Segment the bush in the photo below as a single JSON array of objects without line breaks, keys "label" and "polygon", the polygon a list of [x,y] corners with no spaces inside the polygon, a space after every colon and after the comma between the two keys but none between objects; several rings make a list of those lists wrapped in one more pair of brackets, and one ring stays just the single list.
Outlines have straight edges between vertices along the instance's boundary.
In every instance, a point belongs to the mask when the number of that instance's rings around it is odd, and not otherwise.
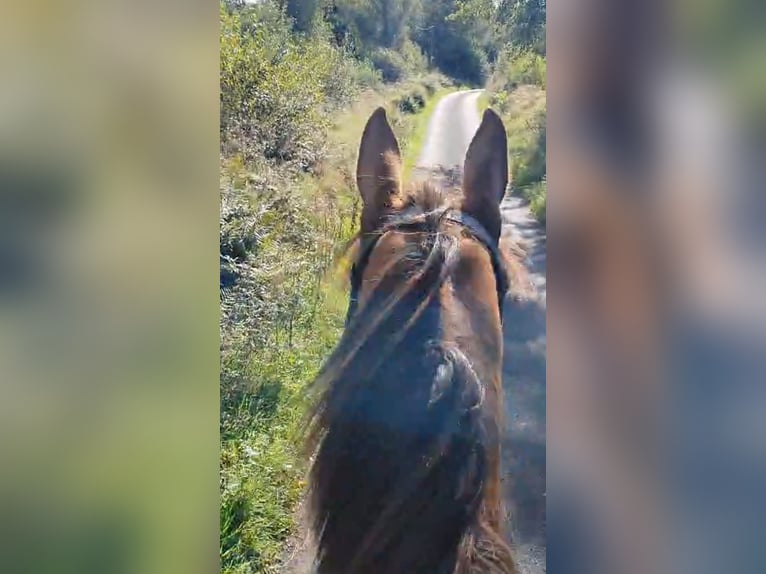
[{"label": "bush", "polygon": [[428,97],[426,88],[421,85],[417,85],[408,91],[394,102],[401,112],[408,114],[415,114],[424,108]]},{"label": "bush", "polygon": [[445,38],[446,44],[442,45],[433,55],[435,65],[442,71],[460,81],[470,85],[479,86],[484,84],[486,79],[487,65],[486,54],[469,40],[455,35]]},{"label": "bush", "polygon": [[355,71],[354,82],[362,88],[376,90],[381,88],[383,80],[381,72],[375,68],[373,64],[367,61],[362,61],[357,64]]},{"label": "bush", "polygon": [[433,96],[438,90],[441,86],[439,79],[435,77],[429,76],[422,81],[422,84],[428,96],[429,97]]},{"label": "bush", "polygon": [[420,25],[412,28],[412,38],[429,58],[431,65],[459,82],[477,86],[485,84],[488,60],[480,35],[476,33],[475,22],[469,22],[463,19],[452,18],[457,2],[422,2],[423,18]]},{"label": "bush", "polygon": [[515,50],[505,50],[499,56],[495,66],[492,83],[497,90],[510,91],[523,84],[536,85],[546,89],[546,75],[547,65],[545,57],[533,52],[519,52]]},{"label": "bush", "polygon": [[[298,444],[307,385],[342,332],[347,304],[346,287],[329,276],[341,250],[354,233],[360,209],[354,174],[358,138],[369,112],[361,109],[339,115],[359,87],[378,88],[382,74],[371,65],[357,62],[314,27],[311,35],[296,35],[284,15],[270,3],[230,11],[221,6],[221,152],[219,252],[220,270],[220,492],[220,553],[222,574],[276,572],[285,542],[295,528],[293,511],[301,496],[305,471]],[[424,106],[430,87],[411,81],[369,96],[382,99],[391,112],[389,117],[405,154],[418,117],[411,114]],[[439,78],[433,76],[431,89],[438,90]]]},{"label": "bush", "polygon": [[544,89],[546,86],[546,78],[547,66],[546,59],[541,55],[529,52],[526,52],[519,55],[511,60],[510,71],[510,79],[517,84],[527,84],[538,85]]},{"label": "bush", "polygon": [[406,40],[398,50],[389,48],[377,48],[371,52],[370,59],[374,67],[380,71],[384,80],[388,82],[398,82],[428,72],[428,62],[419,47],[410,40]]},{"label": "bush", "polygon": [[407,38],[399,49],[399,52],[402,56],[407,67],[407,71],[409,75],[421,75],[426,73],[429,68],[428,60],[421,50],[419,46]]},{"label": "bush", "polygon": [[407,63],[403,56],[398,52],[394,50],[386,48],[379,48],[372,52],[370,59],[375,68],[380,71],[385,82],[397,82],[406,78],[409,72]]},{"label": "bush", "polygon": [[325,141],[319,136],[327,130],[327,110],[348,104],[358,88],[355,80],[358,66],[353,59],[320,36],[303,37],[292,34],[291,21],[270,2],[241,10],[230,10],[221,2],[220,9],[221,30],[220,55],[220,119],[221,139],[225,155],[241,152],[249,159],[259,156],[283,162],[294,162],[306,169],[321,159]]},{"label": "bush", "polygon": [[[317,182],[303,172],[323,162],[332,112],[348,104],[360,86],[381,81],[372,67],[361,65],[318,33],[303,36],[294,33],[286,16],[269,2],[246,8],[228,8],[221,3],[220,90],[221,169],[220,254],[221,341],[220,408],[221,464],[220,550],[222,573],[274,572],[284,541],[293,527],[293,509],[300,496],[303,471],[294,437],[302,416],[303,385],[312,378],[343,324],[343,308],[330,303],[331,294],[322,280],[333,259],[335,245],[349,239],[352,231],[353,208],[325,190],[316,190]],[[342,194],[348,191],[337,187],[332,191]]]}]

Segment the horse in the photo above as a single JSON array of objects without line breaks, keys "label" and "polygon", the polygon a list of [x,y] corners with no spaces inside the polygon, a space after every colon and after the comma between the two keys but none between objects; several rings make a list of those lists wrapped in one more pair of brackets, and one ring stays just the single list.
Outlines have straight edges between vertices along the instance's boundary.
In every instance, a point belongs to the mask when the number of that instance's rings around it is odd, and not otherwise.
[{"label": "horse", "polygon": [[501,231],[500,205],[508,182],[507,138],[502,121],[494,111],[487,110],[464,158],[462,191],[443,189],[430,179],[403,188],[401,150],[382,107],[370,116],[360,142],[356,177],[362,205],[356,252],[350,274],[351,292],[344,333],[312,385],[314,400],[308,414],[306,447],[312,458],[307,502],[316,550],[315,568],[318,574],[373,574],[416,573],[441,574],[516,574],[513,553],[502,532],[505,519],[500,483],[500,444],[502,420],[502,307],[509,284],[499,246]]}]

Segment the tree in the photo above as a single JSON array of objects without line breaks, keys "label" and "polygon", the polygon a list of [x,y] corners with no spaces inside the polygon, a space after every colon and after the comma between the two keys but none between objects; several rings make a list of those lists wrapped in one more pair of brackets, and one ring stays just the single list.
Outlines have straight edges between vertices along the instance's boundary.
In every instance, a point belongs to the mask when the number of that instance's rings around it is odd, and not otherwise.
[{"label": "tree", "polygon": [[505,40],[513,46],[522,50],[531,50],[543,55],[545,54],[546,0],[503,0],[498,7],[499,20],[506,22],[505,31]]},{"label": "tree", "polygon": [[476,23],[465,17],[455,17],[462,5],[456,0],[440,0],[423,4],[422,18],[419,26],[413,30],[413,38],[427,55],[432,63],[446,74],[468,83],[479,84],[483,82],[486,62],[486,54],[476,33],[479,29]]},{"label": "tree", "polygon": [[448,16],[448,19],[460,23],[466,35],[473,39],[474,45],[482,50],[489,61],[493,62],[506,41],[501,38],[502,34],[498,32],[502,27],[502,23],[498,17],[498,4],[496,0],[456,0],[454,12]]},{"label": "tree", "polygon": [[284,7],[288,16],[292,17],[294,29],[300,32],[309,32],[312,28],[319,9],[319,0],[285,0]]},{"label": "tree", "polygon": [[409,36],[409,23],[417,20],[421,0],[335,0],[329,3],[333,6],[330,11],[334,16],[336,23],[341,22],[350,29],[353,35],[361,45],[371,48],[378,47],[399,49]]}]

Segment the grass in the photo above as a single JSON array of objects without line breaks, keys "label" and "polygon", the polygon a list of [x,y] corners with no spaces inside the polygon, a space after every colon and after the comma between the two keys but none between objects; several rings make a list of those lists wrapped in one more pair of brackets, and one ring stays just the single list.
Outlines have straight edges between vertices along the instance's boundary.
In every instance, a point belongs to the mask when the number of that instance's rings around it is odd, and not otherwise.
[{"label": "grass", "polygon": [[[285,542],[295,531],[294,513],[303,491],[306,468],[301,451],[301,433],[306,404],[305,389],[342,333],[347,301],[344,268],[337,266],[339,250],[353,235],[360,206],[354,176],[356,155],[363,127],[375,107],[385,106],[406,158],[417,156],[431,111],[447,90],[439,85],[432,89],[419,82],[409,82],[364,93],[349,109],[337,114],[328,135],[330,152],[310,175],[283,175],[267,165],[249,166],[237,158],[222,163],[221,186],[230,205],[222,213],[246,214],[231,232],[234,239],[245,233],[254,255],[244,265],[243,277],[248,280],[234,305],[225,315],[233,320],[222,322],[220,510],[220,548],[222,573],[229,574],[278,573]],[[424,105],[415,113],[402,112],[398,103],[402,97],[425,92]]]},{"label": "grass", "polygon": [[510,47],[499,54],[485,92],[479,102],[480,113],[489,105],[502,116],[507,131],[509,160],[512,190],[529,201],[531,213],[543,224],[546,218],[546,86],[547,64],[545,56],[531,52],[521,52]]},{"label": "grass", "polygon": [[325,280],[323,270],[330,267],[334,252],[319,240],[339,242],[351,236],[350,211],[342,203],[331,221],[329,204],[311,202],[311,192],[320,188],[304,179],[288,190],[305,233],[316,238],[313,242],[292,243],[281,226],[290,227],[290,221],[277,222],[271,231],[266,220],[259,225],[264,231],[259,249],[253,298],[262,297],[268,304],[265,310],[245,308],[241,322],[265,338],[255,345],[245,338],[238,338],[236,330],[222,331],[221,406],[221,497],[220,524],[222,572],[230,574],[277,572],[283,544],[294,528],[292,513],[302,493],[304,470],[300,453],[300,433],[305,404],[305,389],[341,332],[344,318],[344,294],[341,285]]},{"label": "grass", "polygon": [[222,440],[221,455],[222,479],[222,500],[220,518],[222,571],[230,573],[275,572],[281,556],[282,545],[294,528],[292,512],[302,494],[304,469],[300,459],[298,435],[304,410],[304,390],[306,382],[313,378],[321,362],[336,340],[342,327],[343,313],[329,298],[320,303],[317,322],[310,328],[304,327],[294,332],[291,345],[279,344],[269,351],[255,354],[249,366],[253,384],[251,390],[243,396],[231,414],[235,418],[248,423],[239,435],[231,435]]},{"label": "grass", "polygon": [[529,185],[524,191],[524,195],[529,201],[529,208],[534,217],[544,225],[546,221],[546,207],[547,185],[546,178]]},{"label": "grass", "polygon": [[509,92],[497,91],[489,95],[488,102],[501,116],[507,130],[509,161],[511,176],[511,186],[513,191],[520,194],[530,202],[530,210],[539,221],[544,223],[546,216],[546,156],[545,152],[546,98],[545,90],[536,85],[520,85]]}]

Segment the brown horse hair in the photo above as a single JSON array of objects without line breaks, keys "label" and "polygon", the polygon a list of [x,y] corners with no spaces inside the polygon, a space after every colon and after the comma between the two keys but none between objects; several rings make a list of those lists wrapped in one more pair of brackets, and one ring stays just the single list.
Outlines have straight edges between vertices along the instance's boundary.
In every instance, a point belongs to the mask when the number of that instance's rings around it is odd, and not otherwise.
[{"label": "brown horse hair", "polygon": [[[307,449],[313,460],[309,480],[309,504],[317,547],[318,574],[379,574],[410,573],[459,574],[480,573],[512,574],[516,572],[511,552],[500,531],[501,508],[487,508],[487,489],[498,491],[497,460],[500,418],[485,399],[493,382],[484,379],[458,345],[441,340],[441,311],[436,297],[460,258],[459,236],[441,230],[442,216],[455,205],[451,195],[423,182],[405,196],[401,207],[381,228],[381,232],[394,229],[418,234],[424,240],[410,243],[396,257],[396,264],[383,274],[369,300],[354,316],[311,387],[315,399],[308,416]],[[405,267],[407,276],[389,270]]]}]

